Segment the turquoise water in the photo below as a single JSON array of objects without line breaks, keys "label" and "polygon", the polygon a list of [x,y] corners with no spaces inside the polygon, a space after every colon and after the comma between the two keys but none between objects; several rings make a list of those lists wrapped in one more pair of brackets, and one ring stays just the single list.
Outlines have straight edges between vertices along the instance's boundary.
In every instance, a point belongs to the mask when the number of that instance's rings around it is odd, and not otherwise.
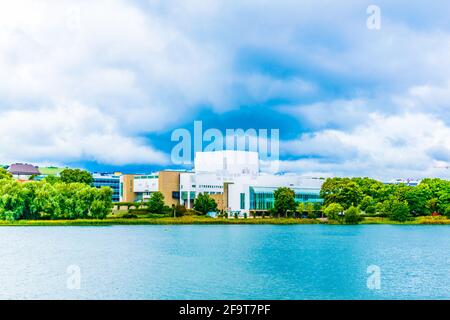
[{"label": "turquoise water", "polygon": [[[124,226],[102,227],[0,227],[0,298],[7,299],[223,299],[450,299],[450,226],[392,226],[388,225],[338,226],[314,225],[284,226],[251,226],[245,225],[223,226]],[[369,289],[367,268],[372,265],[380,267],[380,289]],[[69,265],[80,271],[79,289],[74,288],[72,281],[76,275],[66,273]]]}]

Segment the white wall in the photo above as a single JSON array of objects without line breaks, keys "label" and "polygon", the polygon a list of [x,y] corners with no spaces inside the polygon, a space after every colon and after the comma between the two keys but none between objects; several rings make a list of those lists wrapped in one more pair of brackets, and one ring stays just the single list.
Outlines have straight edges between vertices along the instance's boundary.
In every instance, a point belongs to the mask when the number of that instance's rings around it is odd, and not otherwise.
[{"label": "white wall", "polygon": [[142,179],[136,179],[136,176],[134,179],[134,192],[138,193],[149,192],[154,192],[158,191],[158,178],[154,178],[148,179],[150,178]]}]

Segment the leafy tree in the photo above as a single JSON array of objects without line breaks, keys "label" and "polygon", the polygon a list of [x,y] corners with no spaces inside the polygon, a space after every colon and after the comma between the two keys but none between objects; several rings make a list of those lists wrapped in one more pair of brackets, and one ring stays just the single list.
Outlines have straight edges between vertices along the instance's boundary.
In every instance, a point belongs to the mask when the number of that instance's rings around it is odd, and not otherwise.
[{"label": "leafy tree", "polygon": [[20,183],[13,180],[6,180],[1,180],[2,182],[0,185],[0,218],[12,221],[13,220],[17,220],[23,218],[23,213],[25,209],[26,203],[26,194],[23,187]]},{"label": "leafy tree", "polygon": [[360,209],[357,207],[351,206],[350,208],[345,211],[344,219],[345,223],[350,224],[358,224],[362,219],[360,212]]},{"label": "leafy tree", "polygon": [[0,168],[0,180],[3,179],[11,180],[12,179],[12,175],[6,170],[4,168]]},{"label": "leafy tree", "polygon": [[431,213],[436,212],[437,212],[439,205],[439,199],[437,198],[433,198],[429,200],[428,200],[426,205],[429,210]]},{"label": "leafy tree", "polygon": [[432,197],[432,191],[430,187],[426,184],[420,184],[415,187],[410,187],[403,198],[399,198],[399,200],[406,201],[408,203],[411,213],[416,216],[421,215],[428,215],[431,213],[428,204]]},{"label": "leafy tree", "polygon": [[277,215],[281,215],[287,217],[288,212],[290,211],[294,211],[296,206],[295,199],[295,194],[293,190],[289,188],[285,187],[282,187],[275,190],[274,195],[274,210]]},{"label": "leafy tree", "polygon": [[151,213],[158,214],[163,214],[165,209],[164,196],[161,192],[158,191],[151,194],[151,196],[147,204],[148,208]]},{"label": "leafy tree", "polygon": [[200,193],[196,199],[195,198],[193,207],[195,211],[201,212],[205,216],[208,212],[212,212],[217,211],[217,202],[206,193]]},{"label": "leafy tree", "polygon": [[310,203],[307,203],[306,206],[306,210],[308,215],[308,219],[309,218],[314,216],[315,218],[314,209],[314,204]]},{"label": "leafy tree", "polygon": [[331,220],[338,220],[339,218],[339,214],[345,211],[344,210],[344,209],[340,204],[336,203],[331,203],[324,209],[324,213],[327,218]]},{"label": "leafy tree", "polygon": [[302,217],[302,216],[305,211],[305,203],[303,202],[299,202],[297,206],[297,211],[300,217]]},{"label": "leafy tree", "polygon": [[395,200],[391,205],[390,208],[391,212],[390,213],[390,219],[396,221],[402,222],[407,221],[411,219],[410,210],[410,209],[407,202],[405,201],[399,201]]},{"label": "leafy tree", "polygon": [[88,172],[84,170],[78,169],[64,169],[60,174],[61,181],[65,183],[83,183],[88,185],[92,184],[94,180],[91,174]]},{"label": "leafy tree", "polygon": [[354,205],[359,205],[363,197],[363,193],[361,189],[356,182],[348,178],[328,178],[322,186],[321,191],[321,196],[324,200],[324,204],[327,205],[331,203],[337,203],[341,204],[344,208],[348,208]]},{"label": "leafy tree", "polygon": [[450,204],[447,204],[443,210],[443,214],[449,218],[450,218]]},{"label": "leafy tree", "polygon": [[47,176],[42,180],[48,183],[53,184],[60,182],[62,182],[60,177],[58,177],[54,175],[49,175]]}]

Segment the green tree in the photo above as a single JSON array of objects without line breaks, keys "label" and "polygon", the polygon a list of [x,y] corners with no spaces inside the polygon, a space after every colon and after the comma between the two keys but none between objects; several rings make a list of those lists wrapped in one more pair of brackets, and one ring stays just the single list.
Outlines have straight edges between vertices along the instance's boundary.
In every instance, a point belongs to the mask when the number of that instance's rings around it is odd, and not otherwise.
[{"label": "green tree", "polygon": [[281,187],[281,188],[276,189],[274,193],[274,210],[277,215],[281,215],[287,217],[289,211],[294,211],[296,206],[295,199],[295,194],[293,190],[289,188],[285,187]]},{"label": "green tree", "polygon": [[361,189],[356,182],[348,178],[328,178],[323,184],[321,190],[321,196],[324,200],[324,204],[327,205],[331,203],[337,203],[341,204],[344,208],[348,208],[351,206],[355,206],[359,205],[363,197],[363,193]]},{"label": "green tree", "polygon": [[391,211],[389,216],[391,220],[402,222],[403,222],[407,221],[411,219],[410,209],[407,202],[405,201],[398,201],[396,200],[391,203],[390,209]]},{"label": "green tree", "polygon": [[94,180],[91,174],[87,171],[79,169],[64,169],[60,174],[61,181],[65,183],[83,183],[88,185],[92,184]]},{"label": "green tree", "polygon": [[345,211],[344,219],[345,223],[350,224],[358,224],[362,219],[360,212],[360,209],[357,207],[352,206]]},{"label": "green tree", "polygon": [[53,184],[60,182],[61,182],[61,178],[54,175],[49,175],[47,176],[42,180],[48,183]]},{"label": "green tree", "polygon": [[204,215],[205,215],[209,212],[213,212],[217,211],[217,202],[206,193],[200,193],[196,199],[194,201],[193,209],[199,212],[200,212]]},{"label": "green tree", "polygon": [[299,202],[297,206],[297,211],[299,215],[299,217],[302,217],[304,212],[305,212],[305,203],[303,202]]},{"label": "green tree", "polygon": [[310,218],[316,218],[314,211],[314,204],[309,202],[306,205],[306,210],[308,217],[308,218],[312,219]]},{"label": "green tree", "polygon": [[12,179],[12,175],[6,170],[4,168],[0,168],[0,180],[5,179],[10,180]]},{"label": "green tree", "polygon": [[24,189],[22,184],[13,180],[3,179],[5,180],[0,180],[0,218],[12,221],[21,219],[25,210],[26,204],[26,192]]},{"label": "green tree", "polygon": [[399,198],[399,200],[407,201],[409,207],[412,214],[416,216],[423,215],[427,215],[431,214],[428,204],[432,197],[432,191],[428,184],[420,184],[415,187],[411,187],[405,194],[404,198]]},{"label": "green tree", "polygon": [[443,211],[443,214],[449,218],[450,218],[450,204],[447,204],[443,209],[442,213]]},{"label": "green tree", "polygon": [[158,214],[163,214],[165,209],[164,196],[161,192],[157,191],[157,192],[152,193],[150,198],[148,202],[147,203],[148,208],[151,213]]},{"label": "green tree", "polygon": [[324,209],[324,213],[327,218],[331,220],[338,220],[339,218],[339,214],[344,212],[344,209],[340,204],[336,203],[331,203]]}]

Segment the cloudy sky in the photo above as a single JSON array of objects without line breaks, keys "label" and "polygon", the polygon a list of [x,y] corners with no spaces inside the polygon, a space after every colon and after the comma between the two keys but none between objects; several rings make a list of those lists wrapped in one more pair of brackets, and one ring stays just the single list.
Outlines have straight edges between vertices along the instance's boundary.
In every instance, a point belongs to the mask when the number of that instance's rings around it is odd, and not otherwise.
[{"label": "cloudy sky", "polygon": [[[446,1],[398,1],[259,0],[249,1],[209,0],[113,1],[109,0],[47,1],[1,1],[0,9],[0,163],[22,162],[80,166],[91,170],[141,172],[172,166],[170,153],[175,144],[169,137],[176,128],[192,129],[194,120],[202,120],[204,128],[257,128],[280,128],[281,170],[326,176],[369,176],[382,179],[401,178],[418,178],[426,176],[450,177],[450,171],[440,167],[450,164],[450,4]],[[377,30],[367,28],[367,7],[375,3],[381,10],[381,28]]]}]

